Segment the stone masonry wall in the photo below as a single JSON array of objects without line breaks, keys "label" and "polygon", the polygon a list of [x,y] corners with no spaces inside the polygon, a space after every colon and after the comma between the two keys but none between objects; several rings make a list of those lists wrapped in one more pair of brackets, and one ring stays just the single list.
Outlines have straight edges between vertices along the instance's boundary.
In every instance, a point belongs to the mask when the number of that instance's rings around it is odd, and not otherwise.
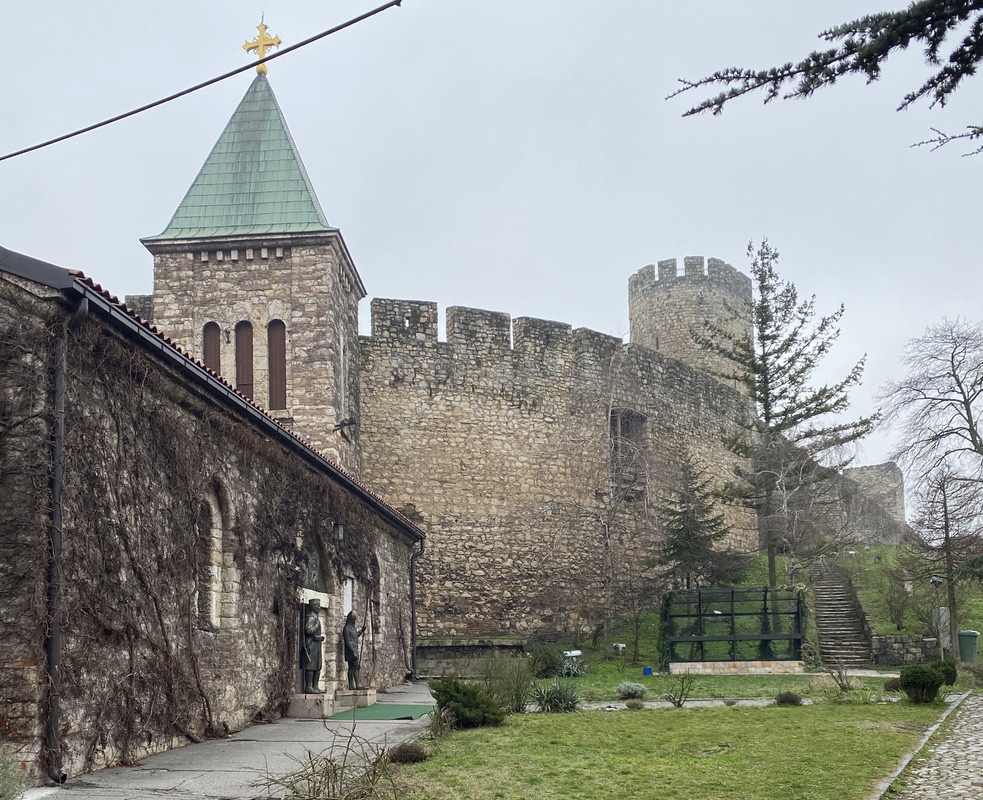
[{"label": "stone masonry wall", "polygon": [[[438,341],[435,303],[379,299],[372,301],[372,331],[361,343],[363,479],[393,504],[421,521],[428,533],[427,553],[419,562],[418,623],[421,636],[528,635],[571,630],[590,622],[591,610],[600,609],[606,532],[619,575],[634,574],[659,539],[654,506],[675,478],[681,456],[687,451],[719,481],[732,473],[733,457],[721,443],[741,401],[738,394],[676,360],[608,336],[556,322],[459,307],[447,309],[447,342]],[[622,492],[610,479],[609,414],[622,407],[645,413],[641,434],[643,491]],[[735,538],[751,546],[757,541],[753,518],[734,511]]]},{"label": "stone masonry wall", "polygon": [[843,476],[857,483],[865,495],[876,503],[899,523],[904,523],[906,518],[905,510],[904,478],[902,472],[896,463],[888,462],[883,464],[843,469]]},{"label": "stone masonry wall", "polygon": [[286,426],[301,432],[306,440],[352,474],[359,475],[357,426],[334,432],[334,425],[358,413],[358,367],[357,305],[364,293],[339,234],[324,235],[149,243],[155,258],[155,284],[152,306],[135,297],[134,304],[153,313],[153,322],[168,336],[201,361],[203,357],[203,329],[207,322],[216,322],[221,330],[221,373],[235,386],[235,325],[248,320],[253,326],[254,400],[264,408],[270,408],[267,337],[267,325],[276,318],[285,322],[287,341],[287,408],[270,410]]},{"label": "stone masonry wall", "polygon": [[676,259],[667,259],[641,269],[629,278],[629,313],[631,342],[680,360],[694,368],[706,372],[724,373],[729,367],[720,357],[700,348],[693,333],[702,333],[705,320],[735,334],[750,334],[750,320],[747,310],[752,298],[750,278],[719,259],[711,258],[706,261],[700,256],[685,257],[683,274],[678,274]]},{"label": "stone masonry wall", "polygon": [[[78,330],[67,333],[68,361],[62,581],[61,756],[70,776],[110,763],[131,763],[144,754],[203,737],[223,735],[256,720],[274,719],[281,714],[296,684],[300,582],[315,549],[324,565],[327,605],[324,616],[326,687],[343,677],[345,664],[335,656],[343,622],[344,584],[352,586],[352,606],[368,622],[361,677],[380,688],[401,682],[410,668],[409,564],[414,542],[378,512],[284,442],[272,440],[200,384],[170,367],[90,314]],[[0,340],[20,343],[0,356],[0,479],[5,490],[0,498],[0,576],[4,590],[0,626],[0,730],[28,761],[38,757],[46,697],[42,645],[46,634],[44,557],[50,500],[47,478],[51,372],[49,353],[52,333],[66,330],[69,313],[60,298],[23,290],[0,276]],[[7,479],[25,465],[25,452],[38,461],[30,482]],[[346,525],[343,542],[332,534],[336,520]],[[36,396],[24,398],[20,387],[36,387]]]}]

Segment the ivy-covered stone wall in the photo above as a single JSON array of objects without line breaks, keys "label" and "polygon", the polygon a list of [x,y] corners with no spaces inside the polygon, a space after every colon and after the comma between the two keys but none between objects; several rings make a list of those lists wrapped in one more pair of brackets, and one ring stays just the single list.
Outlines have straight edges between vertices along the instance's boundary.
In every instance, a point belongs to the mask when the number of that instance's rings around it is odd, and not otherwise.
[{"label": "ivy-covered stone wall", "polygon": [[[74,775],[106,764],[131,762],[148,752],[240,729],[251,721],[277,719],[300,679],[296,663],[302,581],[312,558],[321,563],[328,604],[324,615],[326,655],[336,653],[344,616],[346,585],[353,609],[370,624],[364,641],[362,679],[381,689],[402,681],[411,668],[410,555],[417,541],[375,506],[304,454],[305,450],[256,426],[204,382],[184,374],[93,312],[70,328],[70,311],[60,293],[0,274],[0,607],[0,729],[27,763],[41,758],[45,716],[52,703],[43,654],[49,629],[46,562],[52,507],[50,447],[56,336],[66,342],[64,487],[62,497],[60,758],[65,771]],[[326,657],[324,684],[330,691],[346,669],[341,658]],[[344,525],[343,539],[333,533],[338,522]]]}]

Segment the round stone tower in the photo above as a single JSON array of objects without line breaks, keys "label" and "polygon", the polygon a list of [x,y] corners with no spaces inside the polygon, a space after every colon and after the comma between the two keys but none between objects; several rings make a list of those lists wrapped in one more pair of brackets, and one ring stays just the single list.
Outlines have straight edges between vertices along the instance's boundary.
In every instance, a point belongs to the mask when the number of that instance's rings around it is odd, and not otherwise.
[{"label": "round stone tower", "polygon": [[752,298],[751,279],[720,259],[688,255],[684,260],[683,275],[677,273],[677,260],[673,258],[644,267],[629,278],[629,318],[631,343],[654,350],[681,361],[701,371],[715,373],[726,371],[728,365],[721,357],[700,348],[694,337],[694,332],[702,332],[705,320],[736,334],[751,333],[750,305]]}]

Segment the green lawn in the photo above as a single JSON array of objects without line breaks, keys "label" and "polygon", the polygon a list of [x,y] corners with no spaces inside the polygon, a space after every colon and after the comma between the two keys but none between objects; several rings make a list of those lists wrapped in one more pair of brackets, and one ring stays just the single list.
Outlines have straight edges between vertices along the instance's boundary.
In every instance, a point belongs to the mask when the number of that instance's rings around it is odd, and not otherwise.
[{"label": "green lawn", "polygon": [[426,745],[433,751],[428,761],[402,769],[401,776],[414,800],[512,800],[630,798],[661,800],[691,800],[710,797],[731,800],[857,800],[867,796],[940,716],[940,707],[894,703],[862,706],[742,707],[514,715],[501,727],[457,732]]},{"label": "green lawn", "polygon": [[[764,675],[696,676],[692,699],[734,698],[739,699],[765,698],[772,699],[781,691],[793,691],[805,697],[821,695],[824,687],[828,687],[833,683],[826,673],[800,675]],[[679,681],[676,676],[664,674],[643,675],[642,666],[592,660],[586,676],[569,679],[579,690],[584,699],[594,701],[610,701],[616,699],[615,689],[619,683],[627,681],[643,684],[649,689],[646,700],[659,700]],[[882,693],[884,680],[880,677],[853,678],[858,686]]]}]

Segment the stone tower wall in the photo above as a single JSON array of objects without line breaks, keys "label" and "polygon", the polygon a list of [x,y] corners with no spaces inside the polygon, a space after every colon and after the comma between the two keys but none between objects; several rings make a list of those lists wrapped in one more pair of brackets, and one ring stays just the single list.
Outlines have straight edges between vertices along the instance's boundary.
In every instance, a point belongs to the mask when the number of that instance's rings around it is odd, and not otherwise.
[{"label": "stone tower wall", "polygon": [[882,464],[843,469],[844,477],[856,482],[865,495],[876,503],[896,521],[903,524],[906,518],[903,473],[895,462],[887,462]]},{"label": "stone tower wall", "polygon": [[751,279],[720,259],[710,258],[705,262],[701,255],[684,258],[684,273],[678,274],[677,259],[667,259],[643,268],[629,278],[629,318],[631,342],[680,360],[698,370],[720,374],[727,367],[721,358],[701,349],[694,339],[694,332],[702,332],[706,320],[735,333],[751,333],[748,306],[752,299]]},{"label": "stone tower wall", "polygon": [[[418,621],[422,637],[569,632],[601,607],[599,578],[606,525],[623,573],[642,564],[658,537],[652,510],[674,478],[684,451],[721,480],[733,470],[733,457],[721,443],[741,399],[737,393],[675,360],[609,336],[556,322],[459,307],[447,309],[447,342],[438,341],[436,303],[380,299],[372,301],[372,335],[361,342],[363,481],[427,530],[427,551],[419,563]],[[647,491],[630,501],[618,496],[610,481],[608,423],[611,408],[634,408],[646,413],[643,436],[648,466]],[[756,539],[753,519],[734,511],[735,539],[753,546]]]},{"label": "stone tower wall", "polygon": [[273,416],[355,476],[360,468],[356,426],[333,432],[336,423],[356,415],[359,406],[357,371],[358,358],[357,305],[364,293],[339,236],[324,235],[316,237],[287,237],[265,240],[216,240],[149,244],[155,258],[154,324],[198,359],[203,361],[203,329],[207,322],[216,322],[221,330],[221,373],[235,386],[235,325],[248,320],[253,328],[254,401],[269,409],[269,388],[267,327],[271,320],[280,319],[286,324],[287,409],[271,409]]}]

